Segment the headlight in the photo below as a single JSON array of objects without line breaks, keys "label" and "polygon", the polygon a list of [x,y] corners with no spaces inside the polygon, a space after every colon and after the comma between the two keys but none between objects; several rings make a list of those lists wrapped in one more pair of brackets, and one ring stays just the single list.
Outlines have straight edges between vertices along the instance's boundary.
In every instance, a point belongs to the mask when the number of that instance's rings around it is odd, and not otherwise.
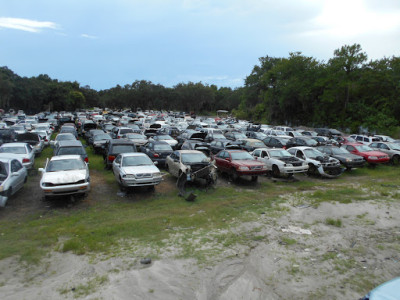
[{"label": "headlight", "polygon": [[375,156],[369,156],[368,158],[371,160],[376,160],[379,158]]},{"label": "headlight", "polygon": [[265,166],[264,164],[262,167],[263,170],[266,170],[267,168],[266,164]]},{"label": "headlight", "polygon": [[346,161],[347,162],[352,162],[352,159],[347,158]]},{"label": "headlight", "polygon": [[294,165],[290,164],[285,164],[284,166],[288,167],[292,167]]},{"label": "headlight", "polygon": [[249,167],[244,166],[240,166],[238,169],[242,171],[245,171],[249,170]]},{"label": "headlight", "polygon": [[153,174],[153,177],[157,178],[162,176],[162,173],[161,172],[157,172]]},{"label": "headlight", "polygon": [[127,179],[132,178],[136,178],[135,175],[131,174],[126,174],[121,177]]}]

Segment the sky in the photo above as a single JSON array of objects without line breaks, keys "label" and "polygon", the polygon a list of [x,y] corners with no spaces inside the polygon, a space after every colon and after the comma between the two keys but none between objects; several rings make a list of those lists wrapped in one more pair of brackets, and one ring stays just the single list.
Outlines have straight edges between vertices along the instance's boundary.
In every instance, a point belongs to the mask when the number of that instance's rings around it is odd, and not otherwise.
[{"label": "sky", "polygon": [[61,81],[76,81],[97,90],[109,89],[117,85],[130,84],[137,80],[144,80],[170,87],[180,83],[199,82],[235,88],[244,85],[244,80],[251,72],[260,57],[288,57],[290,52],[299,52],[325,62],[332,58],[334,50],[346,45],[359,44],[370,59],[380,59],[385,57],[400,56],[400,0],[174,0],[56,0],[0,0],[0,66],[6,66],[20,76],[30,77],[45,74]]}]

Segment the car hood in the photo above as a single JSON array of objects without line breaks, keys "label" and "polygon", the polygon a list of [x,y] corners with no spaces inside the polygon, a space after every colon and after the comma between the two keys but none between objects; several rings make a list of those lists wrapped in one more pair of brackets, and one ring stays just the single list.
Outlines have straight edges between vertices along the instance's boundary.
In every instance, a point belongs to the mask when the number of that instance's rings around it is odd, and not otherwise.
[{"label": "car hood", "polygon": [[233,160],[232,162],[237,165],[240,166],[255,166],[264,165],[264,163],[256,160]]},{"label": "car hood", "polygon": [[331,156],[338,159],[342,158],[343,159],[359,159],[360,157],[360,156],[349,153],[350,154],[347,154],[333,155]]},{"label": "car hood", "polygon": [[42,182],[44,182],[54,184],[61,184],[77,182],[77,181],[84,180],[87,178],[87,172],[84,168],[83,170],[71,170],[67,171],[49,172],[44,173],[42,178]]},{"label": "car hood", "polygon": [[147,165],[145,166],[136,166],[124,167],[122,168],[125,173],[128,174],[132,174],[147,173],[151,173],[160,172],[158,168],[156,166],[152,165]]},{"label": "car hood", "polygon": [[371,156],[387,156],[387,154],[379,151],[368,151],[364,152],[358,152],[364,155]]}]

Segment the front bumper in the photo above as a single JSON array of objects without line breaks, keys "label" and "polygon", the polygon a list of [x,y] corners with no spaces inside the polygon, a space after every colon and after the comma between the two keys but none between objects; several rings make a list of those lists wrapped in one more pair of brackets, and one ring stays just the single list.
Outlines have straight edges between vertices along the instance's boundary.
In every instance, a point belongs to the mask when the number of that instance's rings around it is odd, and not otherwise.
[{"label": "front bumper", "polygon": [[122,178],[121,180],[121,184],[126,187],[145,186],[152,186],[160,184],[161,180],[162,182],[162,177],[150,177],[148,178]]},{"label": "front bumper", "polygon": [[90,191],[90,184],[91,183],[88,182],[80,184],[75,184],[57,185],[46,187],[42,185],[41,184],[41,188],[46,196],[52,196],[65,195],[78,194],[85,193]]},{"label": "front bumper", "polygon": [[309,168],[308,165],[303,165],[301,166],[283,167],[279,167],[281,173],[286,174],[304,173],[308,171]]}]

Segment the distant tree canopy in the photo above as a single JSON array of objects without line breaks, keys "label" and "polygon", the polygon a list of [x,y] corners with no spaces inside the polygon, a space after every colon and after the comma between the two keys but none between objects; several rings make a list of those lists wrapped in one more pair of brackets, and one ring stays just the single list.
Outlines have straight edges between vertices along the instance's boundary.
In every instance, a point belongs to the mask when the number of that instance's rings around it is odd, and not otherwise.
[{"label": "distant tree canopy", "polygon": [[45,110],[58,111],[95,107],[108,107],[114,109],[128,108],[157,109],[203,112],[214,112],[218,109],[232,110],[237,117],[274,124],[307,125],[313,126],[348,127],[355,130],[360,126],[376,129],[398,126],[400,114],[400,57],[394,57],[368,61],[367,55],[358,44],[344,46],[334,51],[333,57],[326,63],[304,55],[300,52],[290,53],[288,58],[260,57],[259,62],[245,79],[245,86],[235,89],[191,82],[178,84],[171,88],[143,80],[139,80],[124,86],[118,86],[105,90],[97,91],[87,86],[82,86],[77,82],[62,82],[45,75],[28,78],[19,76],[6,67],[0,67],[0,109],[22,109],[28,113],[34,113]]}]

